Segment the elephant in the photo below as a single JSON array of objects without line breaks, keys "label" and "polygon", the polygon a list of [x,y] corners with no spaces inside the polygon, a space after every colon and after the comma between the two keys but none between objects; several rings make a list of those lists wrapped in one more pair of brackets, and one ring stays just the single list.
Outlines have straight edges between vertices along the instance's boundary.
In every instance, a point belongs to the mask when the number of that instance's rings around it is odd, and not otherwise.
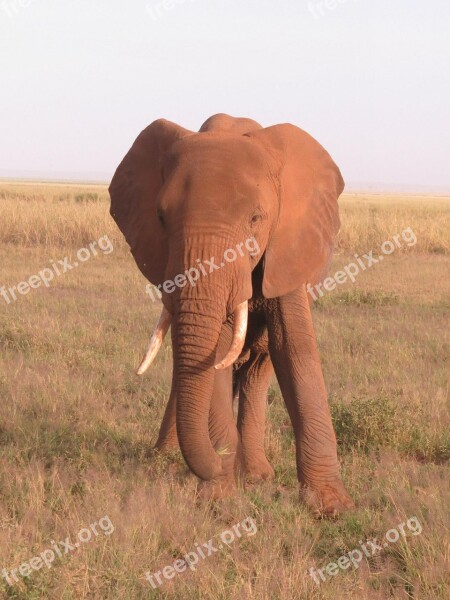
[{"label": "elephant", "polygon": [[[341,480],[335,433],[332,424],[306,286],[322,281],[331,259],[334,242],[340,226],[338,199],[344,188],[343,176],[329,154],[316,140],[300,128],[288,123],[265,127],[250,119],[218,114],[209,118],[196,133],[164,119],[157,119],[141,132],[113,175],[109,190],[112,216],[124,236],[140,271],[161,293],[162,311],[139,371],[141,375],[152,362],[170,327],[173,356],[172,388],[156,446],[160,449],[179,447],[190,470],[199,478],[200,492],[209,498],[218,498],[234,492],[239,474],[252,481],[274,478],[274,471],[265,454],[264,443],[267,396],[272,377],[276,375],[295,435],[296,459],[300,498],[319,516],[331,516],[349,509],[354,505]],[[237,423],[233,411],[233,397],[239,398]]]}]

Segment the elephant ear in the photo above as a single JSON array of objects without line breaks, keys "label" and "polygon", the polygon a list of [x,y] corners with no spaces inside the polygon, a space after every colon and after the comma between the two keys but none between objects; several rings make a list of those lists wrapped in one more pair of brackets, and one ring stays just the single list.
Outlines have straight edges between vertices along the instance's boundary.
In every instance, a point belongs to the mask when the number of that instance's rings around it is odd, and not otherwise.
[{"label": "elephant ear", "polygon": [[279,187],[279,205],[278,218],[274,225],[265,254],[263,286],[263,293],[266,298],[278,297],[289,293],[307,282],[314,284],[322,280],[328,267],[332,254],[335,239],[340,225],[337,200],[344,188],[344,181],[338,168],[324,148],[306,132],[290,124],[283,124],[250,133],[250,136],[260,140],[277,158],[278,165],[276,173]]},{"label": "elephant ear", "polygon": [[174,143],[192,132],[166,120],[161,119],[154,122],[141,132],[118,167],[109,187],[111,202],[110,213],[127,241],[137,265],[146,278],[155,285],[163,283],[168,254],[167,240],[157,218],[157,197],[163,184],[162,171],[162,159],[164,155]]}]

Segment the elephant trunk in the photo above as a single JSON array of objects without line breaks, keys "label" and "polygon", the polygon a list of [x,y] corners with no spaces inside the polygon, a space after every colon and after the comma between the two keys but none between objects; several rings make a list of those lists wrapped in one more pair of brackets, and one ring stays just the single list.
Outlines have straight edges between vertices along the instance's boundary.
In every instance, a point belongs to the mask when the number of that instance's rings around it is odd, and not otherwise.
[{"label": "elephant trunk", "polygon": [[209,315],[200,315],[192,302],[184,301],[172,322],[172,335],[174,354],[174,382],[176,387],[177,405],[177,430],[181,451],[190,469],[202,480],[214,480],[223,473],[222,459],[215,451],[210,441],[208,424],[210,407],[214,383],[216,351],[222,326],[220,316],[215,316],[212,309]]}]

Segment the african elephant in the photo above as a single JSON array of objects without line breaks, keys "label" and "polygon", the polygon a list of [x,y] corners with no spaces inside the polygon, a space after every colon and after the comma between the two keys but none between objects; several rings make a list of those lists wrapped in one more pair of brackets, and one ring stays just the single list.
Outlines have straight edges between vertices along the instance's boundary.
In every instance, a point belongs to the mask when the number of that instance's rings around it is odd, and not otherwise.
[{"label": "african elephant", "polygon": [[[210,117],[196,133],[165,120],[157,120],[142,131],[117,169],[109,188],[112,216],[126,238],[139,269],[162,293],[163,310],[139,372],[143,372],[151,363],[170,325],[173,350],[172,390],[159,435],[159,448],[178,443],[189,468],[199,477],[207,494],[217,497],[234,489],[236,470],[240,464],[247,476],[257,479],[274,476],[264,450],[265,413],[268,388],[274,370],[295,432],[297,470],[302,498],[319,514],[334,514],[353,506],[340,478],[335,439],[305,285],[320,282],[326,271],[340,224],[337,201],[344,188],[343,176],[327,152],[306,132],[288,123],[264,128],[254,121],[221,114]],[[233,374],[239,397],[237,426],[233,413]]]}]

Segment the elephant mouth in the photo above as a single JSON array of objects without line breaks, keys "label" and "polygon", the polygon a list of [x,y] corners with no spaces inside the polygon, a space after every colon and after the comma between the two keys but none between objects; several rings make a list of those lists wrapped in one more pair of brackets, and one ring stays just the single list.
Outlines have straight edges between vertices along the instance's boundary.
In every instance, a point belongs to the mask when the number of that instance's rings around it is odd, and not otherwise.
[{"label": "elephant mouth", "polygon": [[[231,344],[227,354],[219,363],[215,365],[215,369],[220,370],[225,369],[232,365],[238,358],[242,351],[245,341],[248,323],[248,301],[246,300],[237,306],[233,314],[233,334]],[[173,318],[170,312],[164,306],[154,330],[145,354],[136,372],[139,375],[143,375],[150,366],[158,354]]]}]

